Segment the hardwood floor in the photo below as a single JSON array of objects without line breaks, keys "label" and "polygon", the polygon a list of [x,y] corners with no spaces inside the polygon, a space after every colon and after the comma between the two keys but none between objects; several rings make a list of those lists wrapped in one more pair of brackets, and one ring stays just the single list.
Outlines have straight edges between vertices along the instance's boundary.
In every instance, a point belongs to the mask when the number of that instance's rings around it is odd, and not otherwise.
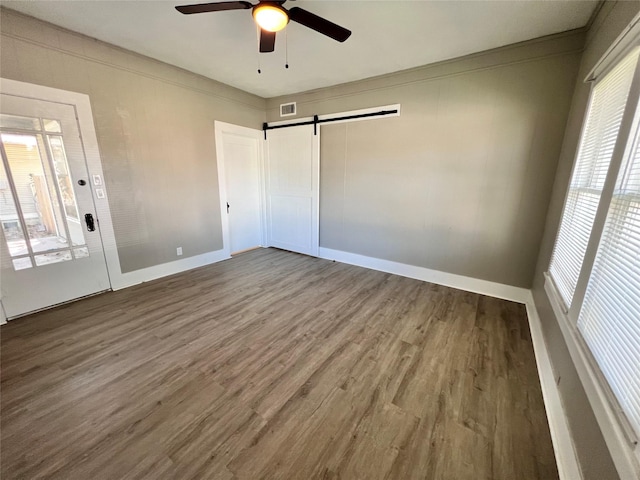
[{"label": "hardwood floor", "polygon": [[3,479],[293,479],[558,479],[524,306],[397,276],[272,249],[260,249],[217,264],[123,290],[101,295],[14,321],[1,328],[1,471]]}]

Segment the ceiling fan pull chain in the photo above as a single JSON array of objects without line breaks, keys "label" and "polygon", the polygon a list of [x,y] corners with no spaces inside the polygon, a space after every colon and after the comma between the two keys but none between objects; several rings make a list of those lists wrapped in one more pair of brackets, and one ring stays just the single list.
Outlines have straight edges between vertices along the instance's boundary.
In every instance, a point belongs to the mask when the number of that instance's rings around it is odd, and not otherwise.
[{"label": "ceiling fan pull chain", "polygon": [[289,68],[288,59],[288,30],[289,29],[285,28],[285,68],[287,69]]},{"label": "ceiling fan pull chain", "polygon": [[258,46],[257,61],[258,66],[257,71],[258,74],[261,74],[261,68],[260,55],[259,48],[260,42],[261,30],[260,26],[257,26],[257,42]]}]

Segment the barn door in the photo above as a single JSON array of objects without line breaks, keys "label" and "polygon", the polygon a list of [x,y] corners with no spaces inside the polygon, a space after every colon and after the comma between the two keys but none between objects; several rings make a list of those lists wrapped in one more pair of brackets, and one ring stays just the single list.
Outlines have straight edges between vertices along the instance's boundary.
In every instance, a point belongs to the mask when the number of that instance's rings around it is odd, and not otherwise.
[{"label": "barn door", "polygon": [[267,232],[267,245],[313,256],[318,256],[319,238],[319,135],[314,135],[313,125],[306,125],[268,131],[265,165],[266,174]]}]

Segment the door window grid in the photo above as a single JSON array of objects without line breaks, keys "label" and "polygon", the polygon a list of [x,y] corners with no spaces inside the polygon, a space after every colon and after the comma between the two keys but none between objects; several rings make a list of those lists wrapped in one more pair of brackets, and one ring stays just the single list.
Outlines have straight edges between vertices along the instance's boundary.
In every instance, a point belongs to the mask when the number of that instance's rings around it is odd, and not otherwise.
[{"label": "door window grid", "polygon": [[[1,147],[3,163],[0,174],[0,199],[2,227],[14,270],[18,270],[88,257],[89,251],[85,241],[63,141],[61,123],[55,120],[0,114]],[[27,212],[22,208],[21,201],[30,204]],[[20,182],[16,182],[14,169],[18,174]],[[31,164],[24,168],[29,159]]]}]

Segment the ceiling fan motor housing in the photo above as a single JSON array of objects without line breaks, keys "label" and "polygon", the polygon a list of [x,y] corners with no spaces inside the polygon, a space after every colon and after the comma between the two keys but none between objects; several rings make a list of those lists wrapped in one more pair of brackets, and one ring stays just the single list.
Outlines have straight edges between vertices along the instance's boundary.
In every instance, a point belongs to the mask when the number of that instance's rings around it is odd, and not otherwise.
[{"label": "ceiling fan motor housing", "polygon": [[276,32],[282,30],[289,22],[289,16],[286,10],[281,5],[285,2],[273,1],[262,1],[253,7],[252,12],[255,21],[261,28],[270,32]]}]

